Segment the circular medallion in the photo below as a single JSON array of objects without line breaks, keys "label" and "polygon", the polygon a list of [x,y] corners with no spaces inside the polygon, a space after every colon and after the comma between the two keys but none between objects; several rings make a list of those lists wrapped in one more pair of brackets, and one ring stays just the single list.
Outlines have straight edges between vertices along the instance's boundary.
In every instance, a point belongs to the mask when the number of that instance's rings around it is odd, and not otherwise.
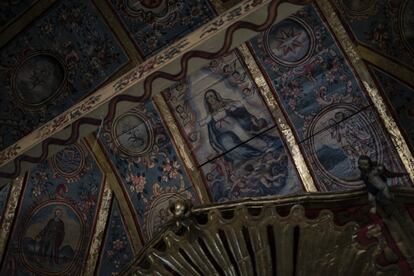
[{"label": "circular medallion", "polygon": [[166,0],[127,0],[126,2],[126,6],[133,11],[138,11],[143,9],[141,8],[153,9],[158,7]]},{"label": "circular medallion", "polygon": [[85,153],[80,145],[74,144],[62,150],[57,153],[52,157],[51,162],[52,166],[56,173],[65,177],[69,177],[70,178],[78,175],[84,166],[85,162]]},{"label": "circular medallion", "polygon": [[412,55],[414,55],[414,2],[406,0],[402,5],[399,18],[400,18],[400,24],[402,40],[405,46],[408,48]]},{"label": "circular medallion", "polygon": [[170,203],[179,200],[185,199],[177,193],[163,193],[153,200],[148,208],[149,211],[145,213],[145,227],[148,238],[152,238],[154,234],[158,231],[161,226],[165,224],[168,220],[172,218],[172,214],[170,214],[169,209]]},{"label": "circular medallion", "polygon": [[118,117],[114,122],[112,126],[111,134],[113,139],[119,150],[128,155],[133,156],[139,156],[144,154],[148,152],[152,147],[154,143],[154,139],[153,130],[151,125],[148,119],[143,115],[139,113],[132,112],[128,112]]},{"label": "circular medallion", "polygon": [[50,201],[41,205],[34,209],[25,222],[23,226],[19,241],[19,251],[23,264],[27,267],[30,272],[40,275],[66,275],[74,268],[78,265],[79,257],[84,239],[84,225],[81,216],[77,210],[67,203],[62,201]]},{"label": "circular medallion", "polygon": [[359,156],[366,155],[381,163],[383,159],[380,128],[373,126],[372,121],[364,112],[359,112],[358,108],[349,104],[336,104],[328,107],[317,115],[313,120],[308,129],[307,137],[311,137],[308,145],[312,162],[317,167],[317,171],[329,179],[345,186],[350,186],[361,185],[361,182],[351,182],[344,181],[344,179],[356,177],[358,172],[357,163]]},{"label": "circular medallion", "polygon": [[286,66],[296,66],[305,62],[312,56],[315,46],[315,37],[310,27],[301,19],[294,17],[289,17],[289,18],[279,23],[272,26],[264,35],[264,42],[265,50],[274,61]]},{"label": "circular medallion", "polygon": [[371,15],[371,11],[375,8],[376,0],[367,0],[363,1],[359,0],[341,0],[342,4],[343,7],[347,10],[350,15],[356,16]]},{"label": "circular medallion", "polygon": [[55,98],[60,92],[65,82],[65,68],[62,62],[56,57],[48,53],[36,53],[23,60],[16,68],[12,76],[12,89],[15,96],[22,104],[32,108],[41,106]]}]

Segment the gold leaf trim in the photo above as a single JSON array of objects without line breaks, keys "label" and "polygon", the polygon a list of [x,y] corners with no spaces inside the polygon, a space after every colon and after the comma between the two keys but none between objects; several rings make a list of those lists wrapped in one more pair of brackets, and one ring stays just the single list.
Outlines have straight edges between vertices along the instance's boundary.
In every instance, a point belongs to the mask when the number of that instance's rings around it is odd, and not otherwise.
[{"label": "gold leaf trim", "polygon": [[361,58],[365,60],[386,72],[392,75],[414,87],[414,72],[404,66],[397,63],[385,57],[362,45],[358,45],[356,48],[357,52],[360,54]]},{"label": "gold leaf trim", "polygon": [[20,198],[23,185],[25,181],[25,176],[18,176],[13,182],[7,185],[12,185],[9,197],[4,214],[0,230],[0,260],[1,260],[6,249],[6,244],[8,240],[11,229],[14,219],[16,213],[16,209]]},{"label": "gold leaf trim", "polygon": [[106,180],[104,185],[104,189],[101,203],[98,215],[94,234],[92,238],[92,242],[89,251],[88,257],[83,275],[93,275],[96,267],[100,251],[101,246],[104,239],[105,230],[111,205],[112,196],[112,192],[109,187],[108,180]]},{"label": "gold leaf trim", "polygon": [[211,203],[210,197],[199,171],[191,155],[191,152],[183,138],[174,119],[172,114],[169,109],[166,102],[160,94],[157,95],[152,98],[162,118],[171,135],[171,137],[178,152],[178,153],[183,161],[186,170],[192,181],[192,183],[198,195],[201,204]]},{"label": "gold leaf trim", "polygon": [[365,88],[384,124],[398,153],[411,180],[414,184],[414,159],[404,138],[396,123],[386,105],[365,65],[359,56],[354,45],[349,37],[335,12],[328,0],[317,0],[316,2],[320,10],[321,10],[329,25],[335,34],[346,55],[355,69]]},{"label": "gold leaf trim", "polygon": [[246,44],[242,44],[238,49],[242,55],[247,66],[254,80],[265,100],[282,134],[292,156],[293,161],[298,171],[303,184],[307,192],[314,192],[318,191],[309,170],[292,130],[287,121],[287,120],[282,112],[280,107],[273,94],[270,87],[264,77]]},{"label": "gold leaf trim", "polygon": [[97,140],[93,133],[85,138],[86,143],[95,157],[95,158],[104,172],[110,187],[114,193],[115,197],[118,201],[121,212],[128,232],[131,239],[132,245],[134,252],[138,252],[142,248],[142,244],[132,213],[122,189],[122,183],[119,182],[113,170],[101,145]]}]

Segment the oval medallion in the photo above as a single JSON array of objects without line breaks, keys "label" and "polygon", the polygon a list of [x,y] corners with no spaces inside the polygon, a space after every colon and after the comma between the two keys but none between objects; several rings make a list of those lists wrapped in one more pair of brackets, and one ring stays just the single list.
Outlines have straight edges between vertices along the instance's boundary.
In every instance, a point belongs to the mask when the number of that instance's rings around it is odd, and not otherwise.
[{"label": "oval medallion", "polygon": [[357,163],[359,156],[364,155],[370,156],[372,159],[381,163],[383,159],[380,128],[372,125],[373,118],[368,118],[366,112],[359,112],[358,108],[349,104],[339,104],[328,107],[319,113],[313,120],[308,129],[307,137],[311,137],[308,145],[312,162],[317,167],[317,171],[329,179],[345,186],[349,186],[360,185],[360,182],[351,183],[343,180],[345,179],[356,177],[356,173],[358,172]]},{"label": "oval medallion", "polygon": [[131,156],[138,156],[142,155],[146,153],[151,149],[154,142],[153,130],[151,125],[148,119],[143,115],[138,113],[132,112],[128,112],[118,117],[114,122],[112,126],[112,132],[111,134],[118,148],[124,153]]},{"label": "oval medallion", "polygon": [[311,28],[301,19],[294,17],[289,17],[289,18],[279,23],[272,26],[264,35],[264,40],[265,50],[274,61],[286,66],[296,66],[308,60],[313,53],[315,45],[315,39]]},{"label": "oval medallion", "polygon": [[45,104],[55,98],[59,93],[65,81],[65,69],[62,63],[59,59],[52,55],[47,53],[37,53],[24,60],[15,70],[12,77],[12,90],[18,100],[24,105],[35,107]]},{"label": "oval medallion", "polygon": [[148,208],[149,211],[145,214],[145,230],[149,239],[151,239],[153,236],[158,231],[161,226],[165,224],[168,220],[172,218],[172,216],[169,211],[170,202],[174,202],[178,200],[183,200],[184,198],[177,193],[163,193],[153,200]]},{"label": "oval medallion", "polygon": [[51,160],[52,167],[54,168],[55,172],[65,177],[72,177],[78,175],[82,169],[85,163],[85,153],[79,144],[74,144],[69,147],[65,148],[54,155]]},{"label": "oval medallion", "polygon": [[19,241],[20,255],[24,264],[30,271],[40,275],[65,275],[71,271],[77,264],[81,250],[84,237],[84,225],[81,216],[73,207],[66,203],[61,201],[52,201],[37,207],[30,215],[23,227],[23,231]]},{"label": "oval medallion", "polygon": [[409,50],[411,53],[411,55],[414,55],[414,2],[406,0],[402,5],[402,6],[399,18],[400,18],[400,24],[402,40],[404,44]]}]

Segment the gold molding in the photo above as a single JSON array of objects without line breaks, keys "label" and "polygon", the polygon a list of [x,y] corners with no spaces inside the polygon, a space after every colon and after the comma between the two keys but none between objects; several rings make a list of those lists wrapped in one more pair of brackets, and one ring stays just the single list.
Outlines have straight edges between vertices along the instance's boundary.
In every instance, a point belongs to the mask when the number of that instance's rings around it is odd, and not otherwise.
[{"label": "gold molding", "polygon": [[175,147],[179,155],[183,161],[185,169],[190,178],[200,200],[200,204],[207,204],[211,202],[208,191],[207,190],[198,168],[191,155],[191,152],[183,138],[177,125],[164,99],[161,95],[162,94],[158,94],[152,98],[156,106],[161,117],[169,131]]},{"label": "gold molding", "polygon": [[[93,0],[93,2],[96,7],[101,14],[105,22],[110,28],[117,41],[122,45],[127,54],[130,58],[133,65],[137,65],[143,62],[143,59],[141,58],[133,41],[128,34],[126,29],[123,26],[118,17],[109,5],[110,4],[106,1]],[[133,68],[129,66],[128,70],[122,70],[122,73],[119,72],[110,78],[113,79],[119,77],[124,73]]]},{"label": "gold molding", "polygon": [[[374,225],[369,225],[371,231],[365,233],[358,225],[357,220],[352,220],[342,225],[335,224],[333,205],[325,205],[316,218],[307,218],[305,214],[311,205],[304,205],[282,206],[289,208],[289,213],[282,216],[278,211],[279,204],[267,204],[253,207],[246,201],[236,207],[223,209],[223,204],[216,204],[213,209],[205,210],[200,213],[207,218],[207,222],[202,224],[191,216],[192,210],[176,217],[173,223],[166,224],[157,236],[151,240],[130,265],[123,270],[123,275],[169,275],[168,271],[174,270],[186,275],[233,275],[237,274],[242,275],[346,275],[350,274],[367,275],[397,275],[400,267],[395,264],[395,258],[381,231]],[[376,241],[367,245],[361,245],[355,235],[367,238],[376,237]],[[378,263],[378,256],[384,253],[386,265]],[[230,219],[224,215],[224,210],[233,212]],[[358,199],[364,199],[367,205],[366,193],[361,193]],[[175,211],[182,203],[176,202]],[[253,208],[257,211],[255,215],[250,212]],[[177,235],[178,228],[181,233]],[[347,206],[352,206],[347,201]],[[284,252],[279,254],[273,252]]]},{"label": "gold molding", "polygon": [[121,213],[126,227],[132,242],[133,251],[138,252],[142,248],[142,244],[139,233],[133,218],[133,214],[130,209],[125,196],[122,190],[122,183],[119,182],[113,170],[101,145],[96,138],[93,133],[84,138],[88,147],[104,172],[107,180],[111,189],[114,193],[115,197],[118,201]]},{"label": "gold molding", "polygon": [[408,173],[412,183],[414,183],[414,158],[410,151],[408,146],[401,132],[386,105],[385,101],[380,94],[367,68],[358,54],[355,47],[340,21],[333,8],[328,0],[317,0],[316,3],[336,36],[346,55],[349,59],[365,88],[375,108],[383,122],[392,141],[403,163],[405,168]]},{"label": "gold molding", "polygon": [[[183,68],[183,56],[190,51],[194,50],[211,53],[218,52],[223,47],[230,49],[254,36],[256,32],[241,28],[235,32],[227,32],[228,28],[237,22],[248,22],[258,24],[264,24],[270,20],[279,21],[301,8],[299,4],[290,3],[277,0],[246,0],[171,45],[133,69],[117,80],[108,83],[62,113],[8,147],[0,151],[0,164],[5,173],[13,172],[17,169],[12,161],[18,156],[29,151],[29,156],[36,152],[41,151],[41,143],[49,137],[60,134],[66,128],[68,133],[72,134],[71,129],[66,127],[85,116],[97,119],[100,115],[105,114],[110,100],[121,94],[138,96],[142,99],[148,98],[152,91],[160,91],[169,86],[171,81],[161,76],[155,77],[158,72],[172,74],[176,74],[177,70],[189,74],[205,65],[209,61],[201,58],[193,58],[185,59],[185,65]],[[28,168],[30,164],[18,161],[22,170]],[[278,8],[278,13],[268,13],[268,7]],[[233,36],[231,40],[227,39],[229,35]],[[0,177],[0,182],[5,180]],[[231,44],[225,43],[230,40]],[[82,137],[87,134],[81,133]],[[158,81],[153,81],[156,77]]]},{"label": "gold molding", "polygon": [[[223,13],[232,7],[242,1],[240,0],[232,0],[228,1],[218,0],[210,0],[210,4],[213,6],[217,13],[219,15]],[[223,3],[224,2],[226,3]]]},{"label": "gold molding", "polygon": [[26,179],[26,175],[23,176],[19,176],[8,185],[12,185],[10,189],[11,189],[4,214],[2,220],[0,231],[0,262],[4,256],[3,255],[6,250],[6,246],[14,219],[16,211],[21,194],[23,185]]},{"label": "gold molding", "polygon": [[361,58],[370,63],[381,69],[387,73],[405,82],[414,87],[414,72],[408,68],[403,65],[399,64],[394,61],[379,54],[365,46],[361,45],[356,45],[356,51],[360,54]]},{"label": "gold molding", "polygon": [[255,82],[264,98],[281,133],[287,145],[292,157],[294,164],[298,171],[303,184],[307,192],[314,192],[318,191],[309,170],[292,130],[279,105],[273,94],[269,85],[265,79],[248,47],[243,43],[238,49],[243,57],[246,64]]},{"label": "gold molding", "polygon": [[83,275],[93,275],[94,271],[95,271],[102,243],[105,237],[105,230],[111,206],[112,196],[112,192],[109,186],[108,180],[106,179],[104,184],[104,188],[101,202],[99,212],[97,217],[97,221],[94,233],[90,247],[88,257]]},{"label": "gold molding", "polygon": [[57,1],[55,0],[40,0],[32,5],[31,7],[26,10],[10,23],[3,28],[0,28],[0,49],[5,45],[33,21]]}]

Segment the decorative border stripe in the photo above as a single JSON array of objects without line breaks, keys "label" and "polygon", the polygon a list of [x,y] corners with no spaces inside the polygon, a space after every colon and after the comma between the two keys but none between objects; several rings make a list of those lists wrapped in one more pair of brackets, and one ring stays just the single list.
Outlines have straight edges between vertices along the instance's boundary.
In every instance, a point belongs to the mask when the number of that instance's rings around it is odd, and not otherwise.
[{"label": "decorative border stripe", "polygon": [[211,198],[200,173],[198,168],[191,155],[191,152],[184,140],[176,123],[163,97],[159,94],[154,96],[153,100],[163,120],[171,135],[171,137],[179,155],[184,163],[185,169],[187,173],[191,180],[191,182],[195,189],[200,200],[200,204],[207,204],[211,203]]},{"label": "decorative border stripe", "polygon": [[142,248],[142,244],[138,230],[134,221],[132,213],[128,205],[127,200],[124,195],[121,184],[118,180],[107,158],[101,145],[93,134],[89,134],[85,139],[86,143],[104,172],[107,180],[111,189],[114,193],[115,197],[118,201],[121,213],[128,232],[131,239],[132,245],[134,252],[138,252]]},{"label": "decorative border stripe", "polygon": [[361,58],[370,63],[390,74],[398,79],[399,79],[413,87],[414,87],[414,72],[406,67],[391,60],[381,55],[362,45],[358,45],[355,50],[360,54]]},{"label": "decorative border stripe", "polygon": [[7,185],[12,185],[11,190],[2,221],[2,223],[0,226],[0,264],[2,263],[7,244],[14,220],[14,219],[21,194],[23,185],[27,179],[27,173],[26,175],[17,177],[13,182]]},{"label": "decorative border stripe", "polygon": [[[202,59],[206,58],[211,59],[217,57],[226,52],[236,45],[252,37],[254,33],[262,31],[269,27],[276,19],[280,20],[297,10],[308,1],[289,0],[285,3],[275,0],[267,0],[263,1],[251,0],[244,2],[230,10],[171,46],[159,54],[151,58],[121,78],[90,95],[83,101],[75,105],[51,121],[26,136],[11,146],[0,152],[0,167],[12,161],[15,161],[0,172],[0,178],[12,178],[20,173],[23,161],[30,163],[36,163],[49,156],[49,145],[67,145],[71,141],[77,140],[80,134],[79,127],[84,124],[89,124],[96,127],[100,124],[99,115],[105,114],[105,110],[97,110],[98,107],[105,108],[104,104],[110,101],[109,105],[120,100],[118,97],[126,96],[140,90],[143,94],[136,97],[137,101],[146,101],[151,95],[153,90],[159,91],[168,86],[172,81],[182,79],[188,74],[204,65],[207,61]],[[71,132],[68,138],[64,140],[50,137],[63,130],[72,123]],[[41,143],[41,157],[33,157],[22,153],[29,151],[36,145]],[[266,16],[262,24],[254,24],[245,20],[256,21]],[[176,71],[177,65],[180,71],[174,75],[160,70]],[[213,45],[222,45],[220,49],[214,52]],[[190,67],[189,60],[196,58]],[[238,31],[237,37],[232,36]],[[240,33],[243,28],[245,33]],[[84,117],[86,115],[94,117]],[[156,82],[157,79],[163,79]]]},{"label": "decorative border stripe", "polygon": [[395,121],[387,107],[384,100],[380,94],[368,70],[358,54],[354,46],[334,10],[328,0],[317,0],[316,2],[324,17],[336,36],[345,53],[349,59],[369,95],[374,107],[380,116],[403,163],[410,177],[412,183],[414,183],[414,159],[404,138]]},{"label": "decorative border stripe", "polygon": [[89,250],[89,252],[85,268],[83,275],[93,275],[96,268],[97,261],[99,256],[100,249],[105,235],[104,235],[107,222],[111,206],[112,192],[109,187],[108,180],[107,178],[105,181],[103,193],[96,224],[95,230]]}]

